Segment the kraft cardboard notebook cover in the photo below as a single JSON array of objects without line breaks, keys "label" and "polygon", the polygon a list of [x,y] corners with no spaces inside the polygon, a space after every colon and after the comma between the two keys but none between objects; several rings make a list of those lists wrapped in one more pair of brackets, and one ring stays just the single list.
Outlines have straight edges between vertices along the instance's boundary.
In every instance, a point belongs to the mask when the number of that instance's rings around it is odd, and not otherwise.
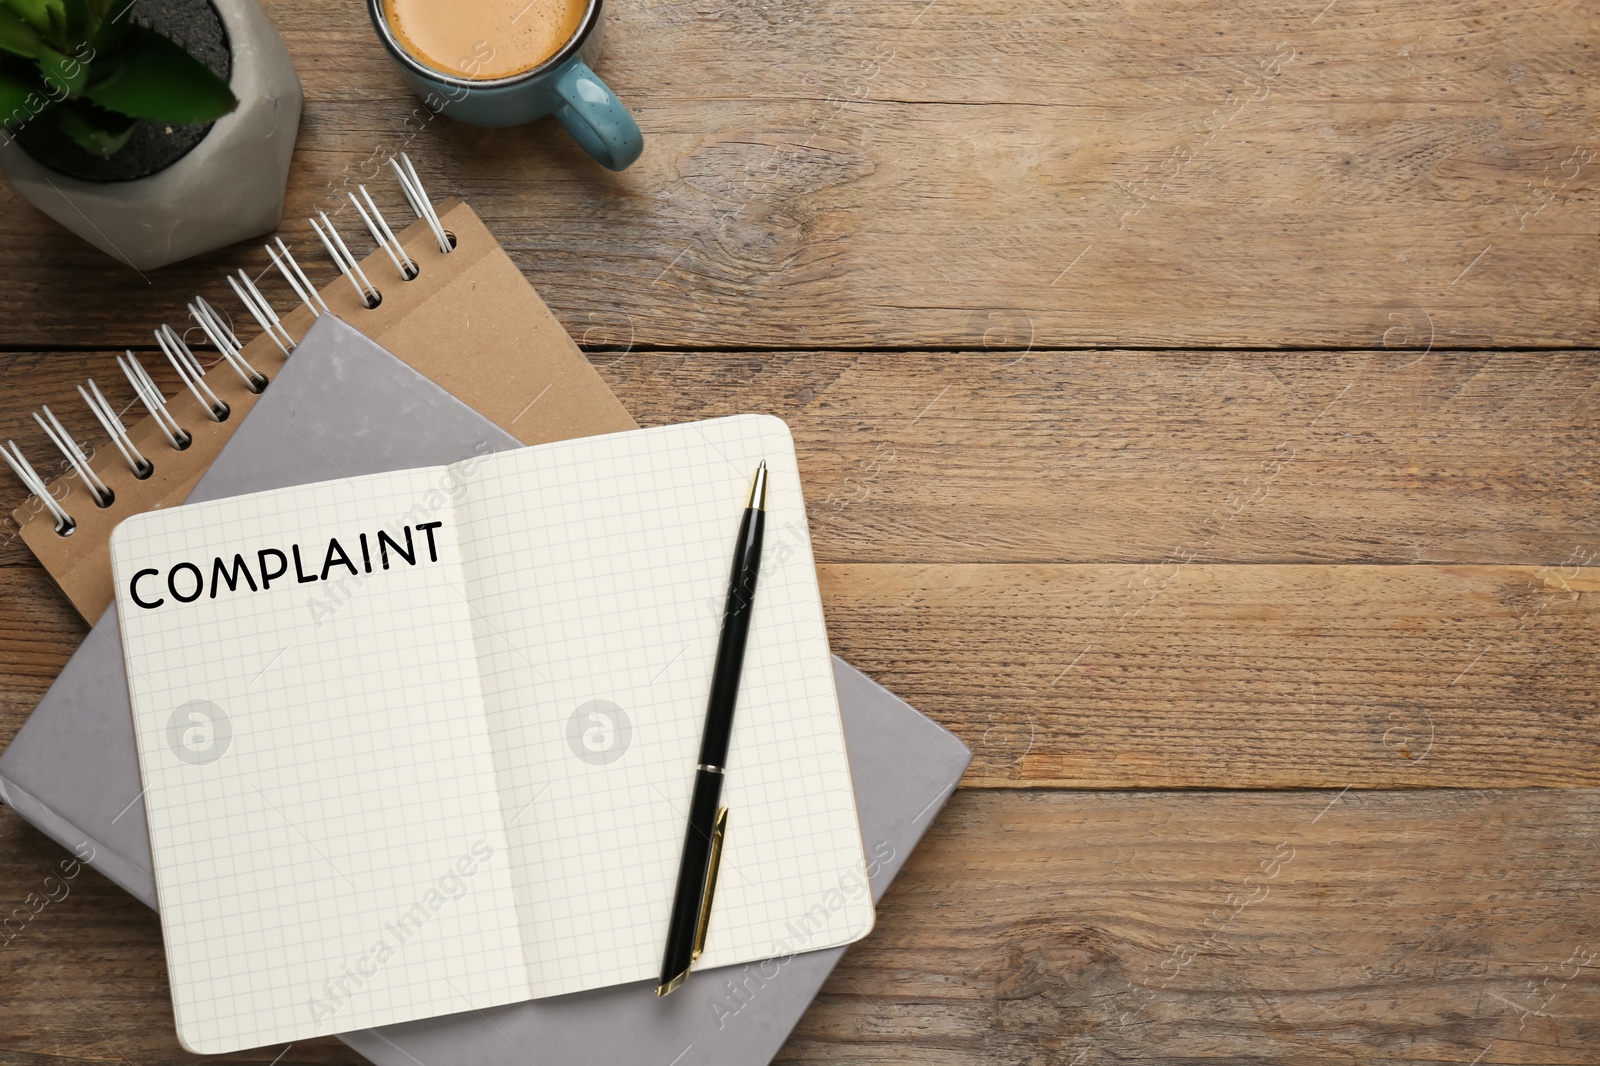
[{"label": "kraft cardboard notebook cover", "polygon": [[[336,276],[321,290],[318,301],[526,445],[633,428],[637,426],[469,204],[447,200],[439,205],[440,223],[455,245],[443,253],[426,221],[418,221],[401,232],[397,239],[420,271],[410,280],[400,280],[386,250],[375,250],[359,265],[382,298],[375,307],[364,307],[347,276]],[[223,422],[212,421],[181,387],[169,400],[169,409],[193,439],[184,450],[173,449],[153,416],[128,428],[129,437],[155,465],[150,477],[137,479],[114,447],[98,448],[88,464],[116,495],[110,507],[95,507],[76,472],[56,480],[49,489],[77,523],[71,536],[58,536],[52,515],[32,497],[14,512],[22,538],[83,617],[93,624],[113,601],[108,544],[112,528],[132,514],[181,504],[259,398],[239,377],[222,368],[202,380],[233,413]],[[286,358],[272,334],[263,332],[243,345],[242,358],[274,381]],[[282,315],[283,336],[299,339],[316,319],[303,303]],[[314,274],[325,269],[305,258]]]},{"label": "kraft cardboard notebook cover", "polygon": [[[346,1041],[379,1062],[522,1062],[524,1051],[558,1051],[563,1062],[649,1061],[665,1041],[681,1042],[682,1061],[759,1062],[769,1059],[841,954],[841,947],[738,968],[726,979],[711,973],[668,1000],[656,1001],[643,986],[628,986],[344,1035]],[[253,414],[196,493],[196,499],[368,470],[403,468],[515,445],[509,436],[347,329],[331,324],[323,331],[339,336],[302,348],[304,376],[287,371],[271,389],[275,402]],[[13,805],[66,846],[92,842],[98,867],[148,903],[153,897],[114,616],[106,618],[92,635],[0,762],[0,778]],[[835,661],[875,896],[881,892],[958,778],[970,755],[960,743],[844,664]],[[805,951],[807,929],[797,929],[794,950]],[[333,469],[329,454],[345,460]]]}]

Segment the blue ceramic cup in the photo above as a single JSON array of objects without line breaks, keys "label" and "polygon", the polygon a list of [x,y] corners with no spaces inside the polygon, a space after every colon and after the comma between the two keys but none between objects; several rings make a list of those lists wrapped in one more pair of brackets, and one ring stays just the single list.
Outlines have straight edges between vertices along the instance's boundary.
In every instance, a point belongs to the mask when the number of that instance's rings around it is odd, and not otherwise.
[{"label": "blue ceramic cup", "polygon": [[503,127],[519,125],[552,113],[580,145],[603,166],[618,172],[637,160],[643,148],[643,136],[628,109],[588,65],[598,57],[603,30],[603,0],[590,0],[576,34],[551,57],[529,70],[498,79],[466,79],[434,69],[400,45],[383,8],[383,0],[368,0],[369,12],[381,41],[400,65],[408,83],[430,110],[477,127]]}]

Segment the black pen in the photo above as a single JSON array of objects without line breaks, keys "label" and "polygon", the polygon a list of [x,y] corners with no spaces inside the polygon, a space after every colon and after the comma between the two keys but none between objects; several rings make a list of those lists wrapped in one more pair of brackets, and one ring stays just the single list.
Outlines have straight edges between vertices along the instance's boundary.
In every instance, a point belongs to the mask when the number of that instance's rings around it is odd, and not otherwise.
[{"label": "black pen", "polygon": [[758,466],[738,532],[691,803],[657,996],[666,996],[680,985],[704,949],[729,809],[719,806],[729,743],[758,576],[765,517],[767,469],[764,459]]}]

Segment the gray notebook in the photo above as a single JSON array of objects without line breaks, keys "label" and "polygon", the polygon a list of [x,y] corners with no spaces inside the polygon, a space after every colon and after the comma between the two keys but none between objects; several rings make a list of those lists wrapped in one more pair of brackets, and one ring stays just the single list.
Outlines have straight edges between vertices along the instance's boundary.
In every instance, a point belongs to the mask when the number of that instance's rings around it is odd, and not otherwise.
[{"label": "gray notebook", "polygon": [[[676,995],[658,1000],[647,982],[343,1034],[342,1039],[380,1066],[523,1066],[536,1063],[758,1064],[771,1059],[846,949],[806,950],[806,929],[796,928],[790,957],[697,974]],[[340,320],[323,316],[190,496],[197,501],[345,476],[451,462],[484,451],[520,447],[520,443]],[[152,907],[155,891],[115,609],[105,614],[0,759],[0,798],[68,849],[93,848],[92,865]],[[836,657],[835,670],[874,895],[879,898],[959,779],[971,756],[959,740]]]}]

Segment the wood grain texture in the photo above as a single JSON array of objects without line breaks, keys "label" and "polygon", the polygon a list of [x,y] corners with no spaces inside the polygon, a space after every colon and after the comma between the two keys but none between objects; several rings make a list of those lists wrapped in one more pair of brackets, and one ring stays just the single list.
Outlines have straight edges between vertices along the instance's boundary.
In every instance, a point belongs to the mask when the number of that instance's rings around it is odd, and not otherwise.
[{"label": "wood grain texture", "polygon": [[[435,192],[469,199],[575,335],[597,328],[659,345],[969,347],[1003,335],[1011,346],[1380,346],[1591,345],[1600,340],[1595,278],[1597,214],[1596,11],[1579,0],[1546,0],[1490,9],[1471,2],[1168,3],[1131,0],[1035,5],[1022,12],[982,0],[904,0],[867,7],[831,0],[779,7],[687,0],[612,0],[603,73],[633,107],[648,139],[643,159],[620,176],[601,171],[549,119],[515,131],[479,131],[432,118],[407,91],[357,4],[272,0],[266,6],[294,55],[307,94],[283,231],[330,275],[302,221],[314,207],[340,208],[344,190],[376,176],[387,153],[410,150]],[[6,189],[0,191],[0,253],[9,264],[0,313],[16,346],[137,342],[196,293],[220,295],[225,267],[265,268],[254,242],[141,277],[64,234]],[[387,178],[373,186],[391,209],[402,202]],[[352,240],[360,227],[346,205],[339,218]],[[96,299],[77,298],[92,276]]]},{"label": "wood grain texture", "polygon": [[789,420],[797,438],[817,555],[826,562],[1158,562],[1179,556],[1219,562],[1477,562],[1557,564],[1600,544],[1594,505],[1600,462],[1594,447],[1600,360],[1595,353],[1377,353],[883,353],[595,354],[607,378],[635,416],[648,424],[746,410],[773,410]]},{"label": "wood grain texture", "polygon": [[[1600,548],[1595,502],[1600,475],[1600,353],[1380,352],[1186,353],[1096,352],[1069,353],[596,352],[591,356],[630,413],[648,425],[755,410],[787,419],[796,435],[816,555],[824,562],[1151,562],[1187,557],[1216,562],[1507,563],[1557,566]],[[39,463],[51,452],[29,413],[46,402],[87,447],[105,447],[104,435],[72,390],[91,375],[116,403],[133,399],[109,352],[0,354],[0,380],[26,382],[26,388],[0,391],[0,428]],[[0,563],[27,562],[26,547],[0,535]],[[156,376],[170,394],[180,387],[169,370]],[[22,498],[12,487],[0,503]]]},{"label": "wood grain texture", "polygon": [[[1193,563],[1167,566],[826,564],[819,569],[833,650],[960,736],[976,753],[964,782],[970,787],[1022,785],[1092,788],[1208,788],[1573,786],[1600,784],[1600,668],[1593,642],[1600,613],[1600,568],[1456,566],[1244,566]],[[8,741],[83,637],[83,628],[36,568],[0,568],[0,632],[8,633],[0,702],[0,741]],[[783,531],[773,532],[772,555],[782,565]]]},{"label": "wood grain texture", "polygon": [[787,1062],[956,1064],[1011,1063],[1033,1066],[1271,1062],[1364,1064],[1489,1063],[1591,1064],[1600,1060],[1600,929],[1593,899],[1600,794],[1593,791],[1484,793],[1433,790],[1408,793],[1144,794],[960,793],[946,809],[882,904],[875,934],[851,950],[779,1058]]},{"label": "wood grain texture", "polygon": [[[1592,1063],[1600,1057],[1600,933],[1593,901],[1600,862],[1600,795],[1593,791],[1426,791],[1403,793],[959,793],[936,822],[881,906],[874,934],[852,948],[779,1057],[783,1062],[959,1064],[1228,1063]],[[63,880],[64,851],[0,810],[0,902],[14,914],[0,956],[11,979],[0,1009],[0,1064],[123,1060],[144,1066],[197,1061],[175,1046],[157,918],[89,869]],[[361,1061],[331,1039],[293,1044],[278,1061],[284,1065]],[[741,1006],[763,993],[754,967],[740,990],[722,990],[724,1026],[739,1026]],[[283,1047],[228,1056],[228,1061],[270,1063]]]},{"label": "wood grain texture", "polygon": [[[703,0],[611,0],[603,74],[635,110],[647,153],[623,175],[601,172],[551,120],[510,131],[477,131],[426,115],[375,41],[360,4],[262,0],[293,53],[307,97],[282,230],[319,283],[333,275],[302,219],[326,208],[359,253],[370,248],[342,195],[364,181],[393,218],[406,217],[382,160],[408,150],[435,195],[469,199],[635,416],[647,425],[754,409],[782,414],[795,430],[834,647],[971,744],[976,758],[965,782],[779,1059],[790,1062],[1094,1066],[1099,1063],[1600,1063],[1600,790],[1600,774],[1596,656],[1600,206],[1600,12],[1578,0],[1477,2],[1060,0],[1018,8],[974,0],[744,5]],[[0,809],[1,1064],[194,1061],[175,1046],[156,918],[89,870],[34,914],[65,853]],[[1,434],[43,457],[27,412],[48,401],[83,440],[104,443],[71,390],[87,373],[116,382],[108,351],[138,345],[196,294],[239,317],[222,273],[266,267],[256,241],[140,277],[65,234],[0,184]],[[17,543],[0,533],[0,741],[8,741],[85,632]],[[327,1039],[293,1046],[280,1064],[360,1062]],[[280,311],[293,301],[275,275],[263,283]],[[283,1048],[229,1057],[266,1066]]]},{"label": "wood grain texture", "polygon": [[1238,566],[1175,562],[1164,565],[824,565],[820,571],[834,651],[960,735],[975,751],[968,786],[1020,783],[1100,788],[1234,788],[1600,785],[1600,665],[1594,655],[1600,569],[1589,567]]}]

